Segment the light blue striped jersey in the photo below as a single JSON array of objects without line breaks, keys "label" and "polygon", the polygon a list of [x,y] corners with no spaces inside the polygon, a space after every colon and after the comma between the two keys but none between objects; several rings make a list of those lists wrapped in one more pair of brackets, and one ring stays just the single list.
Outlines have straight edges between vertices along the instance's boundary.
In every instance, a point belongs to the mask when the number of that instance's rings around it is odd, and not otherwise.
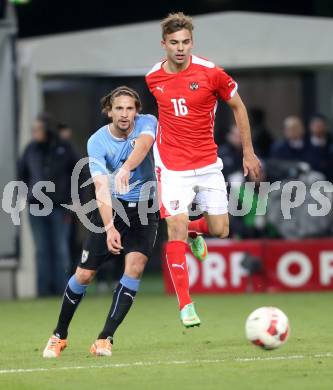
[{"label": "light blue striped jersey", "polygon": [[130,191],[126,194],[118,195],[113,190],[114,176],[126,160],[134,148],[135,140],[142,134],[146,134],[150,135],[155,139],[156,135],[157,119],[152,115],[148,115],[138,114],[135,119],[135,124],[133,129],[126,139],[118,138],[112,135],[107,125],[102,127],[93,134],[89,139],[87,145],[90,172],[92,177],[101,174],[110,174],[111,194],[126,201],[136,202],[140,200],[145,200],[153,198],[156,192],[156,181],[154,171],[154,162],[152,148],[140,165],[134,170],[131,173],[129,182],[130,186]]}]

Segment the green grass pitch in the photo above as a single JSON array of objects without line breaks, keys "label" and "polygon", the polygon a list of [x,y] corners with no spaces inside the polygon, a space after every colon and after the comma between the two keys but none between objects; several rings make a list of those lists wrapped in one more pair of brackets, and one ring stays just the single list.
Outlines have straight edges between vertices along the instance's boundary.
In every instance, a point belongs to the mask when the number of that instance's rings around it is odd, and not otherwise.
[{"label": "green grass pitch", "polygon": [[[111,301],[111,296],[96,297],[88,293],[78,310],[70,328],[69,346],[59,359],[46,360],[41,357],[42,350],[55,324],[61,299],[45,299],[9,302],[0,302],[0,389],[55,389],[59,390],[72,389],[153,389],[162,390],[195,389],[270,390],[274,389],[333,390],[333,293],[305,294],[194,296],[196,306],[202,320],[202,327],[184,330],[179,320],[175,297],[164,296],[161,292],[153,293],[146,290],[138,295],[134,306],[117,333],[112,358],[96,358],[89,355],[89,348],[102,326]],[[291,322],[291,335],[286,345],[276,351],[263,351],[247,342],[244,335],[244,323],[247,316],[252,310],[263,305],[274,305],[285,311]]]}]

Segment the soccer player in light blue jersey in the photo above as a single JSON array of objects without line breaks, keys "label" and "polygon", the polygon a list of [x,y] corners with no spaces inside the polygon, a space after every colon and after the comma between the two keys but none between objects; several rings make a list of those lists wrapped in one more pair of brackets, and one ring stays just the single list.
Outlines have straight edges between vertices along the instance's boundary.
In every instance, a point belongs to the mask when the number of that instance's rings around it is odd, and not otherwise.
[{"label": "soccer player in light blue jersey", "polygon": [[[140,115],[141,105],[138,94],[130,88],[122,85],[101,99],[103,112],[109,117],[111,122],[94,133],[88,141],[89,168],[94,182],[98,208],[92,214],[90,221],[104,232],[100,233],[90,231],[83,248],[82,257],[74,275],[70,279],[65,290],[58,323],[43,352],[43,356],[47,358],[59,357],[61,352],[67,345],[68,327],[77,308],[96,272],[101,265],[121,254],[125,256],[125,267],[124,274],[114,292],[112,304],[103,329],[89,350],[92,354],[98,356],[111,356],[114,333],[129,311],[139,287],[140,279],[155,242],[158,224],[158,212],[153,211],[155,192],[154,160],[150,150],[155,140],[157,121],[153,115]],[[143,219],[140,211],[145,210],[146,214]]]}]

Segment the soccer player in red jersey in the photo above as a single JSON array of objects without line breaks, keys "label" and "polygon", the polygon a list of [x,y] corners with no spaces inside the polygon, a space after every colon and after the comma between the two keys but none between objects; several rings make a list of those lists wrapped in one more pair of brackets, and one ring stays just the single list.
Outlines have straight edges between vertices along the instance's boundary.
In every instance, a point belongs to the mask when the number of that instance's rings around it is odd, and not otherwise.
[{"label": "soccer player in red jersey", "polygon": [[[186,263],[185,253],[188,230],[194,230],[222,238],[228,237],[229,228],[226,185],[221,170],[223,165],[217,154],[217,147],[213,139],[215,113],[218,97],[226,102],[232,109],[237,126],[240,130],[242,139],[244,175],[258,176],[260,171],[260,163],[253,150],[249,121],[246,109],[237,91],[237,83],[224,70],[208,60],[191,54],[193,46],[193,26],[191,18],[180,12],[172,14],[162,21],[162,46],[166,53],[166,59],[153,66],[146,76],[146,82],[158,105],[159,119],[156,141],[154,148],[155,163],[159,187],[161,216],[166,218],[169,239],[166,245],[166,259],[178,299],[181,319],[185,327],[198,326],[200,322],[189,293],[189,278]],[[203,219],[189,223],[188,207],[194,200],[205,214]]]}]

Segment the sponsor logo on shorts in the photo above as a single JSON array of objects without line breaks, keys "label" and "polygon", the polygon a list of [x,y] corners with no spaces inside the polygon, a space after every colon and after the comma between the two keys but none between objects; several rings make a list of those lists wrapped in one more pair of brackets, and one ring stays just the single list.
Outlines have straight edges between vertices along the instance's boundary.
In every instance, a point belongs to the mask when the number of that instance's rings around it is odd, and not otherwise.
[{"label": "sponsor logo on shorts", "polygon": [[193,91],[195,91],[199,89],[199,85],[198,82],[191,82],[189,86],[189,88]]},{"label": "sponsor logo on shorts", "polygon": [[85,250],[83,250],[82,253],[81,259],[81,263],[85,263],[87,260],[89,255],[89,251]]},{"label": "sponsor logo on shorts", "polygon": [[172,210],[177,210],[179,207],[179,200],[173,200],[175,201],[170,201],[170,206]]}]

